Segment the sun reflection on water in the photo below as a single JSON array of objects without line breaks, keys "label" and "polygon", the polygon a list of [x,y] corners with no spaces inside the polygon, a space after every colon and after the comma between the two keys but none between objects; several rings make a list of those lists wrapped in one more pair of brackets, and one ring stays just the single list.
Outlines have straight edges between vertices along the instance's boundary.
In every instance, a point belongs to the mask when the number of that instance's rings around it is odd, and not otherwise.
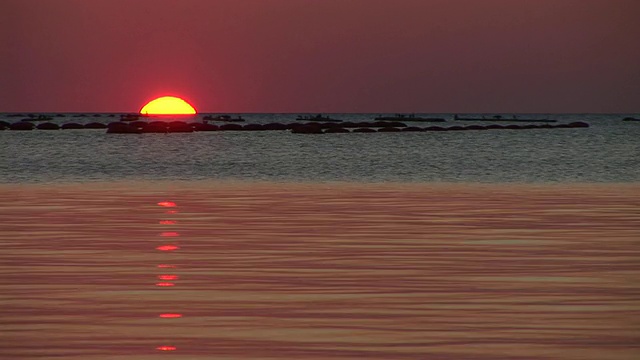
[{"label": "sun reflection on water", "polygon": [[[4,207],[0,207],[3,240],[0,255],[0,291],[2,358],[142,359],[164,356],[198,359],[216,358],[251,359],[411,359],[438,358],[505,360],[543,358],[586,360],[624,360],[637,358],[640,262],[639,186],[629,189],[617,186],[578,188],[574,186],[490,186],[413,187],[330,185],[299,188],[277,185],[249,190],[230,185],[226,188],[187,189],[180,193],[180,207],[167,208],[140,196],[139,186],[120,192],[75,188],[54,193],[48,188],[19,192],[12,188],[1,193]],[[163,230],[180,231],[181,237],[161,237]],[[166,209],[180,209],[180,215],[167,216]],[[178,226],[158,223],[177,220]],[[37,346],[26,346],[37,339]]]},{"label": "sun reflection on water", "polygon": [[176,313],[163,313],[159,315],[159,317],[164,318],[181,318],[182,316],[182,314]]},{"label": "sun reflection on water", "polygon": [[[176,285],[175,281],[179,280],[179,276],[175,274],[160,274],[156,277],[161,281],[154,284],[159,287],[173,287]],[[179,246],[172,244],[166,244],[155,247],[157,250],[167,252],[178,250]],[[159,234],[160,238],[171,237],[178,237],[181,235],[176,231],[166,231]],[[158,315],[161,318],[181,318],[183,314],[177,313],[162,313]],[[167,345],[159,346],[156,349],[160,351],[176,351],[178,347]],[[177,207],[176,202],[167,201],[158,202],[158,205],[165,207]],[[174,225],[178,222],[174,220],[160,220],[158,225]],[[162,263],[157,265],[158,269],[175,268],[175,265]],[[165,213],[175,214],[178,211],[170,210]]]},{"label": "sun reflection on water", "polygon": [[163,280],[177,280],[179,278],[178,275],[166,274],[162,274],[164,275],[158,275],[158,279]]},{"label": "sun reflection on water", "polygon": [[168,201],[160,201],[162,202],[158,202],[157,204],[164,207],[175,207],[177,206],[176,203]]},{"label": "sun reflection on water", "polygon": [[157,250],[164,251],[174,251],[180,249],[180,247],[176,245],[172,245],[168,244],[169,245],[164,245],[156,247]]},{"label": "sun reflection on water", "polygon": [[155,348],[160,351],[173,351],[177,350],[177,347],[173,346],[159,346]]},{"label": "sun reflection on water", "polygon": [[159,234],[161,235],[159,236],[166,237],[178,237],[181,235],[177,232],[163,232]]}]

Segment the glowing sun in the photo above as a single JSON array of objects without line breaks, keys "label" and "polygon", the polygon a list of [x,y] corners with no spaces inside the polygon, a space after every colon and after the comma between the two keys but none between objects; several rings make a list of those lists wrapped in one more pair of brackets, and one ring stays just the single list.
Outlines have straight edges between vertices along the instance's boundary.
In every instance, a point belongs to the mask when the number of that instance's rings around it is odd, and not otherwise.
[{"label": "glowing sun", "polygon": [[148,102],[140,111],[141,114],[146,115],[187,115],[196,114],[196,111],[194,107],[184,100],[180,98],[171,96],[163,96],[165,97],[160,97]]}]

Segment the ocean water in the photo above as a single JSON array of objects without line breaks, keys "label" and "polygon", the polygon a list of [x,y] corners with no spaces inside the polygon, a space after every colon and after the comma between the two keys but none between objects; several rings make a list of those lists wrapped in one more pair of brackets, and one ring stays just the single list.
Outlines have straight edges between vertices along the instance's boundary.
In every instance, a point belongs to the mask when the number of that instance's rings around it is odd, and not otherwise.
[{"label": "ocean water", "polygon": [[[640,169],[638,158],[640,123],[620,121],[625,115],[539,115],[526,116],[591,123],[591,128],[401,133],[303,135],[282,131],[169,134],[106,134],[104,130],[0,131],[0,359],[238,359],[320,359],[633,360],[640,358]],[[248,123],[293,122],[297,114],[243,114]],[[53,122],[110,122],[113,118],[68,115]],[[331,114],[344,120],[365,121],[378,114]]]},{"label": "ocean water", "polygon": [[[104,130],[16,131],[0,131],[0,183],[30,183],[141,180],[218,180],[388,182],[441,182],[490,183],[636,182],[640,180],[640,122],[625,122],[620,120],[626,115],[562,114],[533,114],[519,117],[557,119],[560,123],[587,121],[591,128],[403,133],[301,135],[283,131],[241,132],[236,131],[138,135],[106,134]],[[242,114],[247,123],[295,122],[296,114]],[[53,118],[56,123],[74,122],[85,123],[96,121],[107,123],[117,118],[86,116],[68,115],[64,118]],[[371,121],[377,114],[330,114],[335,118],[351,121]],[[452,114],[427,114],[427,116],[448,118],[446,126],[478,124],[452,121]],[[18,121],[18,118],[7,118],[5,113],[0,120]],[[443,125],[417,122],[417,126]],[[200,115],[189,121],[199,121]]]}]

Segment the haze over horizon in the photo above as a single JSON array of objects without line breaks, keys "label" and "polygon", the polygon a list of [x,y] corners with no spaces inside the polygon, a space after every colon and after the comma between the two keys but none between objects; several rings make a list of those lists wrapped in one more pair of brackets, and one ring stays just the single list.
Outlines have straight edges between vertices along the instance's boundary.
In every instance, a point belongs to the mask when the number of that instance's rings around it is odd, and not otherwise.
[{"label": "haze over horizon", "polygon": [[635,0],[548,0],[526,1],[496,0],[334,0],[315,1],[287,0],[91,0],[1,0],[0,112],[137,112],[147,101],[162,95],[178,95],[193,104],[199,112],[280,112],[553,113],[640,113],[640,48],[636,43],[640,32],[640,2]]}]

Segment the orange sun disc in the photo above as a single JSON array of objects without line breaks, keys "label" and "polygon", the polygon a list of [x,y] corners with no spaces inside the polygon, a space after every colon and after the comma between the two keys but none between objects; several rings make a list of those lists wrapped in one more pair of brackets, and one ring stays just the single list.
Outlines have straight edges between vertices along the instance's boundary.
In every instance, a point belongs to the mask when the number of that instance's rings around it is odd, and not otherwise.
[{"label": "orange sun disc", "polygon": [[187,115],[196,114],[196,111],[194,107],[184,100],[180,98],[171,96],[163,96],[165,97],[160,97],[153,100],[144,105],[140,111],[141,114],[146,115]]}]

